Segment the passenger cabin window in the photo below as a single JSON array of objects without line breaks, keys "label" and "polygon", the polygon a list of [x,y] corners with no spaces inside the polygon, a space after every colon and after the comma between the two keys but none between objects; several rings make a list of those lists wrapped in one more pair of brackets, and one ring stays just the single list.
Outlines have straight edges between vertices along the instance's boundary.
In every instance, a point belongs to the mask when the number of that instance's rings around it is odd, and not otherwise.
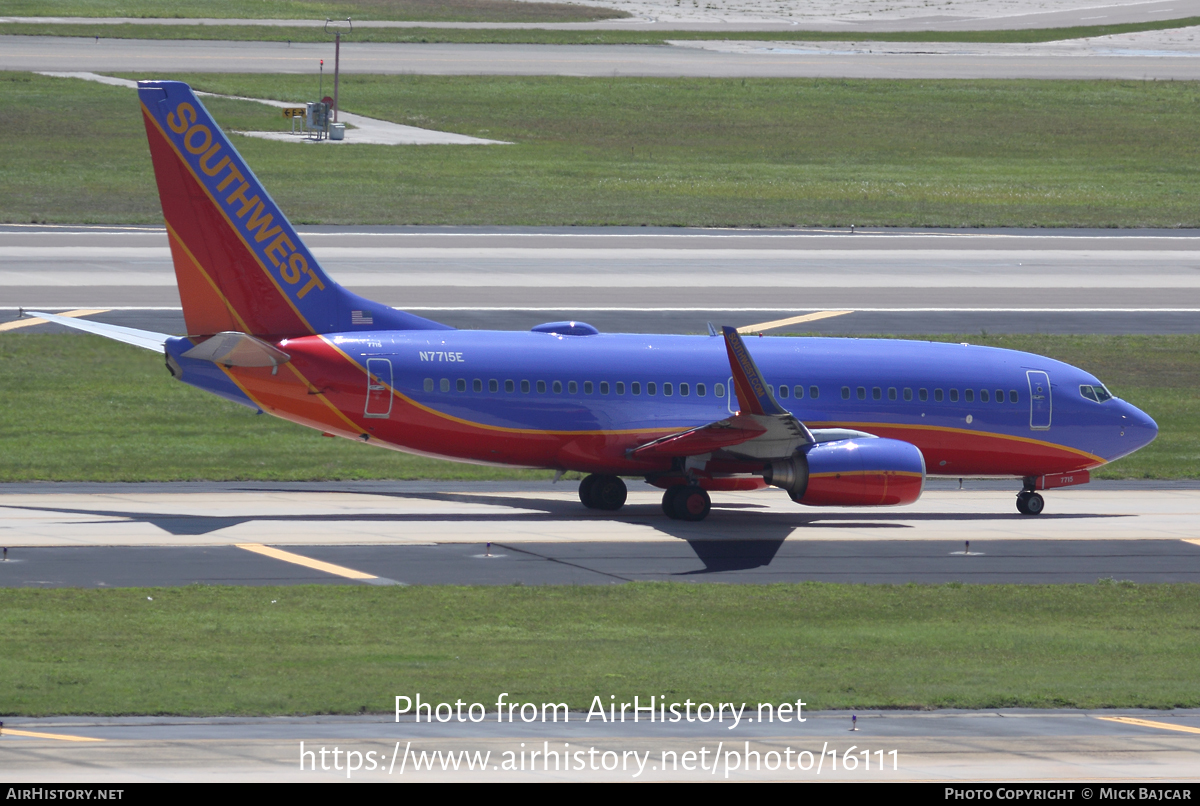
[{"label": "passenger cabin window", "polygon": [[570,394],[578,394],[578,384],[574,381],[570,381],[568,384],[568,390]]},{"label": "passenger cabin window", "polygon": [[527,394],[530,392],[530,382],[527,380],[521,380],[521,392]]},{"label": "passenger cabin window", "polygon": [[682,396],[688,396],[690,391],[689,384],[685,383],[679,383],[679,394]]},{"label": "passenger cabin window", "polygon": [[866,400],[866,391],[865,387],[857,387],[856,393],[859,400]]},{"label": "passenger cabin window", "polygon": [[625,386],[624,382],[617,382],[615,385],[616,394],[621,395],[625,395]]},{"label": "passenger cabin window", "polygon": [[498,392],[499,388],[499,383],[496,379],[491,379],[488,383],[489,388],[489,392],[494,393]]},{"label": "passenger cabin window", "polygon": [[553,392],[556,394],[562,394],[562,385],[561,381],[555,380],[552,385]]},{"label": "passenger cabin window", "polygon": [[673,393],[673,389],[672,384],[668,382],[663,384],[663,394],[666,396],[671,396]]},{"label": "passenger cabin window", "polygon": [[456,384],[456,388],[458,392],[466,392],[466,379],[457,379]]},{"label": "passenger cabin window", "polygon": [[980,402],[989,402],[989,392],[985,389],[980,389],[979,396]]},{"label": "passenger cabin window", "polygon": [[424,391],[428,392],[432,392],[434,389],[434,382],[432,378],[426,378],[424,381]]},{"label": "passenger cabin window", "polygon": [[781,385],[779,388],[779,396],[782,400],[788,398],[789,394],[789,388],[785,385]]},{"label": "passenger cabin window", "polygon": [[912,401],[913,397],[912,388],[904,388],[903,393],[903,397],[905,401]]},{"label": "passenger cabin window", "polygon": [[472,385],[473,391],[477,393],[482,392],[483,388],[482,379],[474,379]]},{"label": "passenger cabin window", "polygon": [[974,402],[974,391],[971,389],[964,389],[964,401],[969,403],[970,402]]},{"label": "passenger cabin window", "polygon": [[843,400],[850,400],[850,387],[844,386],[841,391],[841,396]]},{"label": "passenger cabin window", "polygon": [[998,403],[1003,403],[1005,399],[1004,390],[998,388],[995,392],[995,401]]},{"label": "passenger cabin window", "polygon": [[505,393],[513,393],[515,390],[515,385],[513,380],[505,380]]},{"label": "passenger cabin window", "polygon": [[924,388],[920,388],[918,394],[920,401],[925,402],[928,400],[928,390]]},{"label": "passenger cabin window", "polygon": [[716,383],[714,387],[714,394],[719,398],[723,398],[726,396],[726,392],[725,385],[720,383]]},{"label": "passenger cabin window", "polygon": [[959,398],[959,391],[956,389],[949,389],[949,396],[950,402],[958,402]]},{"label": "passenger cabin window", "polygon": [[698,383],[696,386],[696,395],[700,397],[706,396],[706,386],[702,383]]},{"label": "passenger cabin window", "polygon": [[657,387],[655,382],[647,382],[646,387],[647,395],[655,395],[657,391]]},{"label": "passenger cabin window", "polygon": [[797,385],[793,387],[794,398],[799,399],[804,399],[804,387],[800,385]]},{"label": "passenger cabin window", "polygon": [[810,398],[815,399],[819,398],[819,391],[818,387],[814,385],[809,387],[809,394]]},{"label": "passenger cabin window", "polygon": [[888,397],[889,401],[896,401],[898,398],[898,392],[897,388],[893,387],[889,387],[888,392]]},{"label": "passenger cabin window", "polygon": [[545,393],[547,388],[545,380],[538,380],[537,383],[537,389],[538,393]]},{"label": "passenger cabin window", "polygon": [[610,387],[609,382],[605,381],[604,382],[600,382],[599,386],[600,394],[605,395],[610,394]]},{"label": "passenger cabin window", "polygon": [[589,395],[593,393],[593,383],[590,381],[586,381],[584,384],[584,393]]},{"label": "passenger cabin window", "polygon": [[1009,394],[1009,398],[1010,402],[1014,404],[1019,403],[1019,394],[1017,390],[1010,390]]},{"label": "passenger cabin window", "polygon": [[631,395],[641,395],[641,386],[639,382],[631,382]]},{"label": "passenger cabin window", "polygon": [[440,392],[449,392],[450,388],[450,384],[449,379],[444,378],[440,380]]},{"label": "passenger cabin window", "polygon": [[882,399],[882,389],[879,387],[873,387],[872,392],[872,399],[877,401]]},{"label": "passenger cabin window", "polygon": [[935,402],[942,402],[944,397],[943,389],[938,388],[934,390],[934,398]]}]

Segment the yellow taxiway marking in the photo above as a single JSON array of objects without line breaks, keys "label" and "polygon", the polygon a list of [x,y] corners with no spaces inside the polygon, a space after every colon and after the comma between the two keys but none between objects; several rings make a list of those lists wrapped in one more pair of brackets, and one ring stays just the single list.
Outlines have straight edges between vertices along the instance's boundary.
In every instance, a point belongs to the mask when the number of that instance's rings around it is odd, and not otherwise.
[{"label": "yellow taxiway marking", "polygon": [[[0,324],[0,332],[6,331],[28,326],[43,324],[47,322],[47,320],[35,317],[28,317]],[[108,309],[79,309],[58,314],[67,317],[80,317],[107,312]]]},{"label": "yellow taxiway marking", "polygon": [[350,579],[378,579],[376,576],[352,569],[313,559],[307,557],[260,544],[235,544],[240,548],[279,560],[295,564]]},{"label": "yellow taxiway marking", "polygon": [[89,737],[55,734],[19,730],[17,729],[5,728],[0,731],[0,736],[19,736],[33,738],[49,739],[74,742],[101,742],[105,741],[104,739]]},{"label": "yellow taxiway marking", "polygon": [[1194,545],[1200,546],[1200,539],[1183,539],[1183,541]]},{"label": "yellow taxiway marking", "polygon": [[1097,717],[1102,720],[1154,728],[1172,730],[1182,732],[1200,734],[1200,728],[1163,722],[1153,721],[1129,717]]},{"label": "yellow taxiway marking", "polygon": [[853,313],[853,311],[842,310],[840,311],[821,311],[800,316],[766,322],[737,328],[738,334],[748,334],[782,327],[797,324]]}]

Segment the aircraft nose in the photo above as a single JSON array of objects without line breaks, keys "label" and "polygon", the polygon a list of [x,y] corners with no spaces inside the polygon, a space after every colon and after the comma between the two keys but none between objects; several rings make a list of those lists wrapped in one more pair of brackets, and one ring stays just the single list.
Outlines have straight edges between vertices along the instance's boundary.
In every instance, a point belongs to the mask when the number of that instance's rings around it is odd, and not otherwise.
[{"label": "aircraft nose", "polygon": [[1122,401],[1121,414],[1121,430],[1124,444],[1121,449],[1126,452],[1136,450],[1152,442],[1158,436],[1158,427],[1155,421],[1145,413],[1136,407]]}]

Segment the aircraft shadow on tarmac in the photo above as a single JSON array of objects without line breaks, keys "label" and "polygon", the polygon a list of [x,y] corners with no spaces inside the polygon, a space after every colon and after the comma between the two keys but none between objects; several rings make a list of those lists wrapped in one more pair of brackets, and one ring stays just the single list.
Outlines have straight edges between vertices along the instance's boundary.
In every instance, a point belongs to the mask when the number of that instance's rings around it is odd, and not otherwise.
[{"label": "aircraft shadow on tarmac", "polygon": [[[222,516],[171,514],[139,511],[23,506],[18,509],[104,518],[90,523],[108,523],[112,517],[135,523],[148,523],[174,536],[197,536],[252,522],[358,523],[457,522],[468,529],[494,523],[610,520],[650,527],[665,535],[687,542],[705,568],[681,573],[685,575],[744,570],[769,565],[787,538],[798,528],[817,524],[824,529],[866,529],[905,530],[915,528],[909,521],[935,522],[939,521],[1022,520],[1026,517],[1015,513],[916,513],[893,510],[871,513],[868,520],[859,512],[786,513],[754,511],[760,506],[752,504],[715,505],[706,522],[692,523],[668,519],[657,505],[628,505],[618,514],[586,510],[574,501],[440,493],[371,493],[387,497],[485,505],[535,511],[531,512],[430,514],[426,513],[361,513]],[[1040,516],[1039,520],[1131,517],[1125,515],[1051,514]],[[739,535],[735,538],[728,537],[731,530]]]}]

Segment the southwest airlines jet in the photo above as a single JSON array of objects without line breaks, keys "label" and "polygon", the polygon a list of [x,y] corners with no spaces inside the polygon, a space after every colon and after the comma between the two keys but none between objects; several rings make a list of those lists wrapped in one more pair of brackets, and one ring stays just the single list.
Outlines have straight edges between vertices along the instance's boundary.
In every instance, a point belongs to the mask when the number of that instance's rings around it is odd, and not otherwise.
[{"label": "southwest airlines jet", "polygon": [[181,82],[139,82],[139,96],[189,336],[178,337],[40,313],[45,319],[165,353],[167,369],[179,380],[237,403],[334,435],[400,451],[470,462],[583,472],[579,495],[587,508],[617,511],[626,500],[624,477],[639,476],[663,490],[663,510],[671,518],[698,521],[710,512],[709,492],[780,487],[802,506],[906,505],[921,496],[926,475],[1021,478],[1017,510],[1035,516],[1045,505],[1039,490],[1087,482],[1091,470],[1152,442],[1158,427],[1144,412],[1113,396],[1099,380],[1078,368],[1033,354],[976,346],[905,341],[810,338],[753,339],[749,345],[730,327],[701,336],[605,334],[582,322],[550,322],[526,332],[461,331],[363,298],[338,286],[320,265],[190,88]]}]

